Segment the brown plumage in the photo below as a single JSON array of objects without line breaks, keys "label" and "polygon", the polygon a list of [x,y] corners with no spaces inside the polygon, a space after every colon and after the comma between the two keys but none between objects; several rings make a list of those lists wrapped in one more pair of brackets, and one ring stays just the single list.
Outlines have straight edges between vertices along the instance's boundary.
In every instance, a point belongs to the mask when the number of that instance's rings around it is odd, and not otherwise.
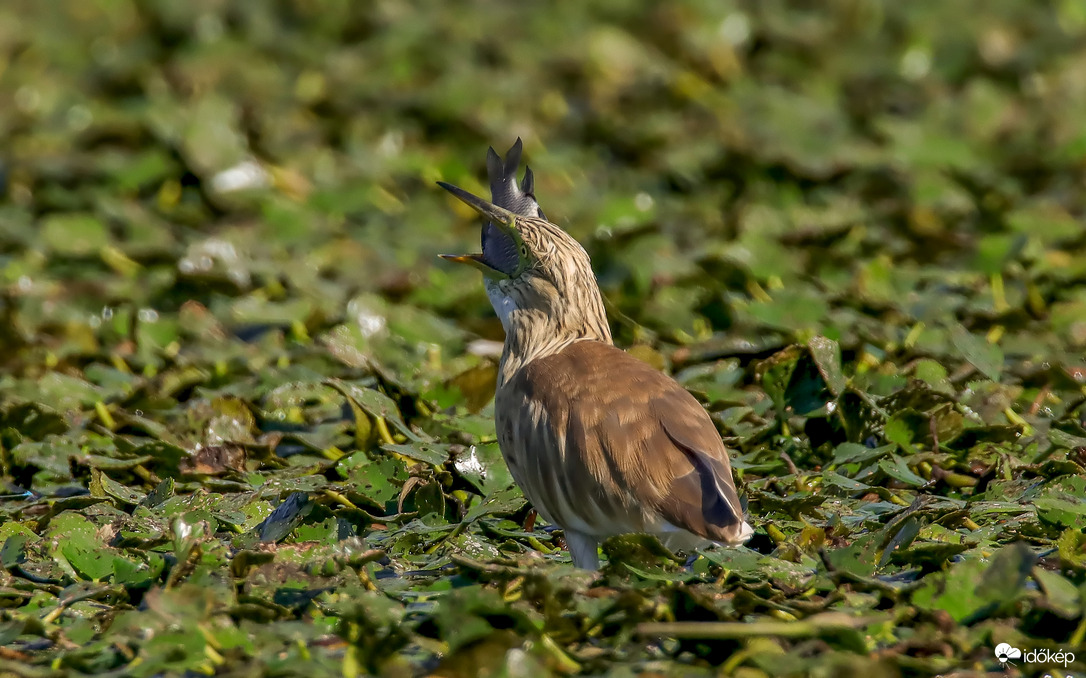
[{"label": "brown plumage", "polygon": [[[505,456],[514,478],[538,511],[550,522],[562,526],[572,538],[598,539],[615,533],[644,532],[657,534],[670,546],[686,550],[705,540],[729,543],[743,540],[740,503],[731,481],[727,452],[710,418],[694,397],[670,378],[619,349],[601,342],[588,340],[571,343],[559,352],[532,360],[500,387],[495,400],[496,426],[500,449],[514,452]],[[595,567],[593,552],[583,564]]]},{"label": "brown plumage", "polygon": [[487,293],[507,332],[494,404],[498,443],[516,482],[539,513],[563,529],[575,564],[592,570],[598,567],[598,542],[609,535],[633,532],[655,533],[671,548],[686,550],[711,543],[739,544],[751,536],[731,476],[728,454],[712,422],[697,400],[674,380],[613,346],[599,290],[586,252],[573,238],[541,217],[518,215],[442,182],[442,186],[491,220],[484,228],[482,254],[445,257],[483,270]]}]

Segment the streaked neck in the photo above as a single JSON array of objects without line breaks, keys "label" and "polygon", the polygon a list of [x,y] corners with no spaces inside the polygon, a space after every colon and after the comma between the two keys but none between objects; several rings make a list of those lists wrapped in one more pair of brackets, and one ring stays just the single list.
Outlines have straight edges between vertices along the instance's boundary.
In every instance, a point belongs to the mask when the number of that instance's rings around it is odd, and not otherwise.
[{"label": "streaked neck", "polygon": [[[557,353],[576,341],[595,340],[611,345],[613,341],[598,288],[594,287],[583,305],[575,306],[563,303],[556,304],[550,308],[517,308],[509,302],[492,300],[505,328],[506,334],[498,375],[498,388],[512,378],[520,368],[536,359]],[[500,303],[505,303],[507,308],[500,308]]]}]

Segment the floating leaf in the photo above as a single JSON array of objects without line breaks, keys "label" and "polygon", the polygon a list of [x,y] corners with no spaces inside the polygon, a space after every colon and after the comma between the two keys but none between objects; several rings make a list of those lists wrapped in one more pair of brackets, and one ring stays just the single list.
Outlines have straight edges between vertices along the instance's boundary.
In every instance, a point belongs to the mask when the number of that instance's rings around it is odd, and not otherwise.
[{"label": "floating leaf", "polygon": [[988,564],[978,559],[968,559],[952,566],[942,581],[933,580],[924,584],[913,594],[913,603],[924,609],[940,609],[946,611],[957,622],[970,623],[986,618],[1006,609],[1023,594],[1025,582],[1029,575],[1035,559],[1028,547],[1021,543],[1003,548],[995,554]]},{"label": "floating leaf", "polygon": [[302,492],[292,492],[258,527],[260,540],[266,542],[277,542],[282,540],[294,530],[309,513],[313,506],[308,496]]},{"label": "floating leaf", "polygon": [[807,344],[815,363],[818,367],[819,371],[826,383],[827,387],[834,396],[839,396],[844,389],[847,381],[842,372],[839,346],[836,342],[821,336],[817,336],[810,339]]},{"label": "floating leaf", "polygon": [[378,391],[337,380],[331,380],[327,383],[335,388],[357,405],[370,416],[387,420],[401,433],[410,440],[417,442],[428,441],[427,437],[412,431],[403,420],[396,405],[392,399]]}]

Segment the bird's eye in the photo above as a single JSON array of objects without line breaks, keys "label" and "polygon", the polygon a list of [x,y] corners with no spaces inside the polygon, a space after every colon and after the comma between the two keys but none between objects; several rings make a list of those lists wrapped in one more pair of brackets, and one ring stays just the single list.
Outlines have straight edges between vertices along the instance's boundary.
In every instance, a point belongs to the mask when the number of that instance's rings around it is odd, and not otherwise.
[{"label": "bird's eye", "polygon": [[489,222],[482,228],[481,240],[483,259],[488,266],[507,275],[512,275],[518,268],[520,261],[518,256],[517,243],[508,235]]}]

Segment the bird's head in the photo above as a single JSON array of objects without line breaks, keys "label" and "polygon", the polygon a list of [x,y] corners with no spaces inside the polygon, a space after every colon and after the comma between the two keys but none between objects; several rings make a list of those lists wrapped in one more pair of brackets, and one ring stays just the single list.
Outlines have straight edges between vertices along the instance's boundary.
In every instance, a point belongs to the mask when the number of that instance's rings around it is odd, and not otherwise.
[{"label": "bird's head", "polygon": [[447,260],[470,265],[482,271],[488,295],[507,332],[511,332],[519,317],[533,329],[546,328],[611,342],[602,302],[588,255],[578,242],[557,226],[540,217],[521,215],[487,201],[450,184],[438,182],[440,186],[471,207],[486,219],[481,236],[482,253],[461,255],[440,255]]}]

